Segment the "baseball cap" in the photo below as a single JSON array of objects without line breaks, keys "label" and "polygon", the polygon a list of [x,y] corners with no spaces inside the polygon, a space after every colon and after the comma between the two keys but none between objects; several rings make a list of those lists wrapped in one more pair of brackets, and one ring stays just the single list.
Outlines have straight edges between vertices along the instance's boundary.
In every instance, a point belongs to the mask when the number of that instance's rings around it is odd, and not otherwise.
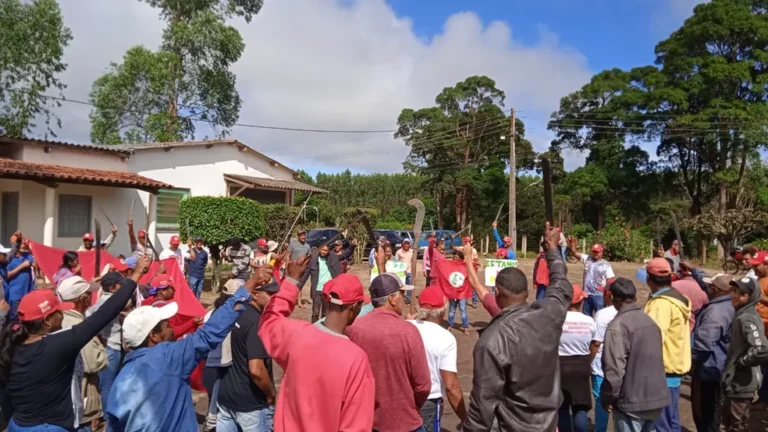
[{"label": "baseball cap", "polygon": [[436,285],[431,285],[424,290],[418,297],[419,305],[420,308],[429,310],[440,309],[444,307],[447,299],[442,290]]},{"label": "baseball cap", "polygon": [[130,348],[135,348],[141,345],[148,336],[151,331],[157,324],[174,316],[178,311],[178,305],[174,301],[161,307],[147,306],[142,306],[130,312],[125,319],[122,325],[123,339],[126,346]]},{"label": "baseball cap", "polygon": [[304,235],[306,234],[306,230],[300,229],[299,231],[298,229],[297,235]]},{"label": "baseball cap", "polygon": [[752,265],[757,265],[765,263],[768,264],[768,252],[762,251],[760,251],[748,262]]},{"label": "baseball cap", "polygon": [[131,256],[126,258],[122,261],[127,265],[128,268],[134,269],[138,262],[138,258],[134,256]]},{"label": "baseball cap", "polygon": [[253,289],[257,290],[255,291],[263,291],[274,294],[278,292],[280,288],[279,284],[277,282],[273,281],[272,282],[262,285]]},{"label": "baseball cap", "polygon": [[147,231],[143,229],[138,231],[138,237],[146,237],[147,232],[145,232]]},{"label": "baseball cap", "polygon": [[114,270],[118,272],[124,272],[126,271],[130,268],[123,259],[115,262],[114,261],[111,265]]},{"label": "baseball cap", "polygon": [[665,276],[669,276],[671,272],[671,267],[666,259],[662,258],[652,258],[646,266],[647,273],[652,275],[664,277]]},{"label": "baseball cap", "polygon": [[223,293],[227,295],[234,295],[239,288],[244,285],[243,281],[239,279],[229,279],[224,285]]},{"label": "baseball cap", "polygon": [[593,252],[602,253],[603,251],[604,250],[602,245],[600,244],[595,244],[591,247],[591,251]]},{"label": "baseball cap", "polygon": [[178,245],[180,244],[180,240],[179,236],[175,235],[170,238],[170,244],[173,245]]},{"label": "baseball cap", "polygon": [[730,283],[733,281],[733,277],[730,275],[722,273],[719,273],[712,277],[705,277],[701,280],[706,284],[714,285],[717,288],[723,291],[730,291],[731,287]]},{"label": "baseball cap", "polygon": [[466,236],[462,238],[463,243],[471,243],[472,241],[471,237],[467,236]]},{"label": "baseball cap", "polygon": [[731,286],[737,288],[740,292],[750,294],[754,293],[756,286],[755,282],[752,278],[748,277],[743,277],[743,278],[732,280],[730,283]]},{"label": "baseball cap", "polygon": [[70,300],[75,300],[85,293],[97,291],[100,284],[94,283],[90,283],[81,277],[79,276],[72,276],[61,281],[57,289],[60,298],[65,301]]},{"label": "baseball cap", "polygon": [[274,252],[277,248],[278,247],[278,243],[275,241],[271,240],[267,242],[268,251],[270,252]]},{"label": "baseball cap", "polygon": [[18,307],[18,315],[20,321],[31,321],[43,318],[57,311],[64,311],[74,309],[74,303],[70,302],[63,302],[59,300],[52,290],[43,288],[35,290],[25,295],[21,300]]},{"label": "baseball cap", "polygon": [[149,294],[154,295],[158,290],[166,288],[173,285],[173,278],[166,274],[161,274],[156,276],[151,280],[150,285]]},{"label": "baseball cap", "polygon": [[11,249],[0,245],[0,254],[7,254],[9,253]]},{"label": "baseball cap", "polygon": [[571,302],[572,306],[588,298],[588,294],[584,292],[582,288],[579,284],[573,284],[573,296]]},{"label": "baseball cap", "polygon": [[202,237],[198,236],[195,236],[194,238],[194,242],[201,242],[203,241]]},{"label": "baseball cap", "polygon": [[618,300],[631,300],[636,298],[637,291],[632,281],[626,278],[622,277],[617,277],[610,285],[609,290],[613,297]]},{"label": "baseball cap", "polygon": [[388,296],[401,290],[402,289],[406,289],[398,276],[390,273],[385,273],[377,276],[371,283],[369,289],[372,298],[379,298]]},{"label": "baseball cap", "polygon": [[512,242],[512,238],[509,236],[505,236],[503,239],[504,242],[506,243],[510,243]]},{"label": "baseball cap", "polygon": [[350,305],[364,300],[364,289],[358,277],[350,274],[340,274],[340,275],[326,283],[323,288],[323,294],[326,300],[333,304],[342,305]]},{"label": "baseball cap", "polygon": [[404,244],[406,243],[411,244],[411,240],[408,238],[404,238],[402,242]]},{"label": "baseball cap", "polygon": [[268,244],[265,238],[261,238],[257,240],[256,245],[259,247],[264,247],[268,245]]},{"label": "baseball cap", "polygon": [[338,239],[334,241],[334,245],[343,245],[343,244],[342,240]]},{"label": "baseball cap", "polygon": [[101,282],[102,289],[103,288],[109,289],[116,284],[119,283],[123,280],[123,276],[119,273],[115,271],[111,271],[102,276],[100,283]]},{"label": "baseball cap", "polygon": [[85,233],[82,238],[84,240],[89,240],[93,241],[94,240],[94,236],[90,233]]}]

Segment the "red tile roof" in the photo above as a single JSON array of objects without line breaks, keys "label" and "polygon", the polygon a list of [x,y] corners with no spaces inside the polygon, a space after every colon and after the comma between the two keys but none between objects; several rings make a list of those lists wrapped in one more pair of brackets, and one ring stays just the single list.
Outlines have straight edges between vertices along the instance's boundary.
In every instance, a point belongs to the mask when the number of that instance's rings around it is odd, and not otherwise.
[{"label": "red tile roof", "polygon": [[131,188],[154,192],[162,188],[172,188],[171,185],[144,177],[134,173],[126,172],[91,169],[75,168],[66,166],[26,162],[10,159],[0,158],[0,178],[7,178],[58,183],[70,183],[127,188]]},{"label": "red tile roof", "polygon": [[67,147],[81,150],[129,155],[131,154],[131,151],[116,145],[108,145],[86,144],[74,143],[58,141],[54,141],[32,138],[4,136],[0,136],[0,144],[20,144],[18,145],[35,144],[44,146],[59,147]]}]

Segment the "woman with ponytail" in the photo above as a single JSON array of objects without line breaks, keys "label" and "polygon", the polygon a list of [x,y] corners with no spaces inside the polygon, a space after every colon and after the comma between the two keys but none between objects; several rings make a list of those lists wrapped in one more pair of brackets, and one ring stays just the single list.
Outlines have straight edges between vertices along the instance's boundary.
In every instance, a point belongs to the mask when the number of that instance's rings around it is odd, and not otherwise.
[{"label": "woman with ponytail", "polygon": [[74,304],[60,301],[53,291],[46,289],[33,291],[22,298],[18,310],[19,322],[11,325],[0,337],[0,407],[9,423],[8,432],[73,432],[78,430],[71,390],[72,377],[81,349],[107,325],[118,316],[135,292],[138,279],[150,261],[142,258],[137,265],[133,279],[123,279],[121,288],[110,297],[99,309],[79,324],[62,331],[63,311],[72,309]]}]

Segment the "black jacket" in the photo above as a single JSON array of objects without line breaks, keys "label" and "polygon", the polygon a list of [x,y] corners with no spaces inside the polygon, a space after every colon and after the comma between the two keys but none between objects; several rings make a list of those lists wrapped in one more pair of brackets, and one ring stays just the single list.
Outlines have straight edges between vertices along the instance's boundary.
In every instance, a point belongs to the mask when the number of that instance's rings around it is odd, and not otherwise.
[{"label": "black jacket", "polygon": [[[336,254],[332,251],[330,251],[326,258],[328,267],[332,278],[336,277],[342,273],[342,268],[341,261],[347,259],[352,256],[356,247],[357,246],[351,244],[340,256]],[[319,276],[319,264],[318,260],[321,259],[319,255],[319,248],[313,254],[306,271],[309,273],[311,280],[311,292],[313,292],[317,289]]]},{"label": "black jacket", "polygon": [[604,378],[600,391],[600,402],[604,405],[610,405],[626,413],[646,411],[662,408],[670,404],[670,395],[667,385],[663,360],[662,335],[660,329],[653,320],[636,305],[632,304],[623,307],[608,326],[603,344],[602,363]]},{"label": "black jacket", "polygon": [[501,431],[554,431],[557,423],[557,413],[562,401],[558,348],[564,320],[573,295],[573,289],[566,277],[567,269],[557,248],[548,251],[547,258],[550,280],[545,297],[530,306],[526,304],[508,307],[495,317],[483,332],[474,349],[474,377],[467,420],[464,424],[464,431],[490,431],[495,419]]}]

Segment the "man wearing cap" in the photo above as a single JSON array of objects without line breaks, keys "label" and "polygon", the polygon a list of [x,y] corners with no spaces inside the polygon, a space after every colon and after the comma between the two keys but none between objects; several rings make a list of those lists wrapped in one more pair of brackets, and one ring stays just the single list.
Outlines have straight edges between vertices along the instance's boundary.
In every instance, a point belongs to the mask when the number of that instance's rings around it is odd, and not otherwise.
[{"label": "man wearing cap", "polygon": [[616,277],[610,263],[603,259],[603,246],[600,244],[593,244],[590,255],[579,253],[577,245],[577,240],[573,237],[569,237],[568,242],[569,250],[584,266],[584,288],[588,296],[584,304],[583,313],[590,316],[594,316],[596,312],[604,307],[603,298],[603,293],[610,280]]},{"label": "man wearing cap", "polygon": [[658,432],[680,431],[680,420],[678,406],[682,376],[690,371],[691,363],[691,340],[690,325],[691,303],[689,299],[671,286],[672,268],[665,258],[654,258],[648,262],[646,267],[647,273],[647,283],[651,291],[650,297],[644,308],[645,312],[654,320],[661,330],[663,345],[663,358],[667,382],[671,398],[671,404],[664,408],[661,416],[656,423],[656,428]]},{"label": "man wearing cap", "polygon": [[123,340],[128,353],[125,358],[124,365],[113,385],[106,408],[106,417],[113,430],[139,430],[148,432],[187,431],[199,430],[189,382],[190,376],[202,359],[224,339],[243,311],[243,304],[251,299],[250,291],[256,282],[255,278],[239,289],[235,295],[225,302],[197,332],[175,342],[169,319],[178,313],[177,303],[169,303],[161,307],[142,306],[130,312],[123,322]]},{"label": "man wearing cap", "polygon": [[710,301],[702,307],[698,315],[693,333],[691,383],[691,402],[694,420],[697,430],[704,432],[719,432],[721,422],[720,411],[723,401],[721,382],[730,341],[730,330],[735,312],[730,296],[732,276],[723,274],[718,274],[711,278],[705,278],[703,282],[707,284]]},{"label": "man wearing cap", "polygon": [[[295,261],[302,257],[310,255],[311,247],[306,242],[307,232],[302,229],[298,230],[296,238],[291,239],[288,249],[290,261]],[[309,277],[308,273],[299,278],[297,287],[301,291]],[[299,300],[298,306],[300,309],[304,307]]]},{"label": "man wearing cap", "polygon": [[356,242],[352,242],[342,255],[331,254],[328,245],[321,245],[318,249],[312,256],[306,271],[310,274],[311,286],[312,308],[311,322],[314,323],[327,313],[328,304],[324,301],[323,288],[327,282],[343,273],[341,265],[341,261],[353,255],[356,246]]},{"label": "man wearing cap", "polygon": [[345,336],[345,331],[355,320],[361,309],[364,297],[362,284],[355,275],[343,274],[325,284],[323,290],[329,304],[328,314],[324,321],[313,324],[291,318],[299,292],[295,285],[309,262],[309,257],[299,257],[298,261],[292,261],[287,265],[286,274],[279,291],[273,296],[263,312],[259,334],[269,354],[283,369],[284,375],[275,411],[274,430],[278,432],[308,431],[333,432],[344,430],[355,431],[370,431],[373,427],[374,395],[374,382],[368,358],[363,350]]},{"label": "man wearing cap", "polygon": [[516,245],[512,245],[512,237],[506,236],[502,239],[498,232],[497,226],[497,222],[495,220],[492,224],[493,231],[498,247],[497,256],[499,256],[499,252],[506,252],[502,254],[502,258],[513,260],[517,259],[516,258]]},{"label": "man wearing cap", "polygon": [[268,265],[268,244],[267,239],[261,238],[256,241],[256,249],[253,250],[250,256],[250,265],[252,268],[256,268],[260,266]]},{"label": "man wearing cap", "polygon": [[[221,382],[217,401],[218,409],[216,428],[217,432],[259,432],[272,430],[276,392],[272,370],[272,362],[258,334],[263,311],[270,299],[280,288],[276,281],[253,286],[251,290],[252,299],[243,305],[243,311],[231,333],[231,345],[232,365]],[[271,280],[271,273],[265,265],[255,271],[264,273],[263,281]]]},{"label": "man wearing cap", "polygon": [[636,305],[636,289],[631,280],[619,277],[609,287],[613,305],[619,311],[607,328],[603,345],[602,364],[604,379],[600,388],[599,402],[606,411],[613,414],[614,431],[653,431],[657,420],[661,415],[661,410],[670,404],[670,394],[664,377],[665,371],[662,349],[662,334],[655,322]]},{"label": "man wearing cap", "polygon": [[147,241],[147,234],[146,230],[139,230],[138,235],[138,239],[134,234],[134,228],[133,221],[130,217],[127,222],[130,245],[133,256],[139,258],[145,255],[149,256],[151,260],[154,259],[154,253]]},{"label": "man wearing cap", "polygon": [[203,241],[201,237],[195,237],[194,241],[194,245],[190,242],[188,243],[189,253],[186,260],[188,268],[188,282],[190,287],[198,300],[200,299],[205,279],[205,271],[208,261],[208,253],[203,247]]},{"label": "man wearing cap", "polygon": [[[173,278],[166,274],[159,274],[152,279],[150,283],[149,296],[142,302],[142,306],[154,306],[159,307],[172,302],[175,296],[175,290]],[[183,317],[179,315],[175,315],[170,318],[170,323],[173,329],[174,338],[179,339],[188,333],[194,330],[196,326],[202,322],[202,318],[195,318]]]},{"label": "man wearing cap", "polygon": [[395,274],[385,273],[385,260],[383,247],[380,244],[376,257],[380,274],[371,282],[370,289],[374,310],[346,329],[347,336],[364,350],[368,356],[376,383],[376,401],[374,417],[374,429],[381,432],[398,431],[415,431],[420,429],[423,423],[420,410],[431,394],[431,378],[424,346],[420,333],[414,326],[401,318],[404,302],[404,293],[406,288]]},{"label": "man wearing cap", "polygon": [[[104,346],[96,336],[81,349],[79,358],[72,379],[72,394],[81,397],[73,398],[76,414],[76,423],[81,427],[86,426],[90,427],[92,422],[101,418],[103,409],[99,389],[98,373],[108,366],[108,356]],[[75,305],[73,309],[63,311],[62,329],[68,329],[84,321],[86,312],[91,306],[92,293],[99,289],[99,283],[89,283],[79,276],[73,276],[62,281],[57,290],[59,297],[66,302],[71,302]]]},{"label": "man wearing cap", "polygon": [[680,245],[677,239],[673,241],[669,249],[665,252],[664,257],[671,259],[673,263],[672,268],[673,273],[679,274],[680,268]]},{"label": "man wearing cap", "polygon": [[731,326],[730,342],[722,380],[722,387],[725,398],[722,415],[726,432],[738,432],[751,430],[749,423],[750,405],[756,392],[760,388],[763,377],[759,367],[768,361],[768,343],[766,339],[760,316],[755,308],[762,294],[753,279],[745,277],[731,281],[731,300],[735,310],[734,319]]},{"label": "man wearing cap", "polygon": [[432,286],[425,289],[418,298],[419,305],[415,320],[407,320],[416,327],[422,338],[427,356],[427,361],[430,372],[431,382],[431,389],[429,397],[420,410],[425,430],[430,431],[440,430],[440,416],[443,411],[443,398],[447,398],[449,404],[462,422],[466,419],[466,409],[462,389],[457,377],[457,345],[455,337],[449,331],[441,326],[446,312],[447,298],[440,288],[436,286]]},{"label": "man wearing cap", "polygon": [[[406,274],[405,285],[411,285],[412,277],[412,268],[413,250],[411,246],[411,239],[405,238],[402,242],[402,247],[396,252],[395,257],[396,261],[405,263],[406,269]],[[410,305],[411,297],[411,292],[407,290],[406,295],[406,303]]]},{"label": "man wearing cap", "polygon": [[[112,321],[101,330],[99,335],[102,341],[106,344],[107,366],[99,372],[99,389],[101,396],[102,410],[106,405],[113,382],[118,373],[121,362],[122,348],[121,321],[120,317],[115,317]],[[101,278],[100,283],[102,291],[97,303],[86,311],[85,316],[89,317],[103,306],[107,300],[113,296],[122,286],[123,276],[116,272],[109,272]],[[127,310],[123,312],[127,315]],[[138,280],[139,276],[134,279]]]},{"label": "man wearing cap", "polygon": [[[78,252],[83,251],[89,251],[93,249],[94,244],[94,238],[93,234],[89,233],[85,233],[82,238],[82,244],[77,250]],[[114,241],[119,228],[112,224],[111,231],[108,237],[101,242],[101,249],[104,250],[108,249]]]},{"label": "man wearing cap", "polygon": [[170,258],[174,258],[178,265],[182,274],[184,274],[185,268],[185,259],[188,254],[184,254],[180,248],[180,239],[178,235],[174,235],[170,237],[169,248],[163,250],[160,254],[159,259],[164,260]]}]

